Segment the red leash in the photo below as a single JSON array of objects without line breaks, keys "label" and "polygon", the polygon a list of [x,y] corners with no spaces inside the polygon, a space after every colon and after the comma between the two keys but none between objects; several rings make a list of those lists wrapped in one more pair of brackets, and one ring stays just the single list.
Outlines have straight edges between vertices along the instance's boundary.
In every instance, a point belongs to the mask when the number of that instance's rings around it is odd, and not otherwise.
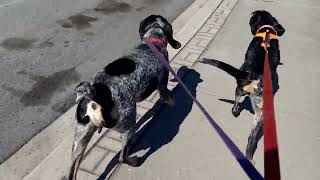
[{"label": "red leash", "polygon": [[264,40],[265,48],[264,46],[266,52],[265,55],[264,67],[263,80],[263,121],[264,143],[264,156],[265,178],[267,180],[281,180],[280,171],[280,167],[278,149],[277,137],[275,117],[274,108],[273,93],[271,75],[268,52],[267,47],[269,47],[270,37],[269,31],[266,34],[265,42]]}]

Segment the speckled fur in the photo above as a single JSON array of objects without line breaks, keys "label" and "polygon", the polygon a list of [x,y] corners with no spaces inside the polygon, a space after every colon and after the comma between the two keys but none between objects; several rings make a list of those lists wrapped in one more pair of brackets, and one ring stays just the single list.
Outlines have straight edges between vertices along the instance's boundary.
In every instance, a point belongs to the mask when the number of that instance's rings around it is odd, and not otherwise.
[{"label": "speckled fur", "polygon": [[[154,89],[158,88],[162,90],[162,94],[170,92],[167,88],[168,71],[159,62],[154,55],[150,49],[144,44],[140,44],[140,45],[127,55],[121,58],[126,58],[134,61],[136,66],[134,72],[127,75],[113,76],[108,75],[104,70],[98,72],[94,79],[94,83],[101,83],[107,85],[111,92],[112,99],[115,104],[114,109],[116,109],[118,117],[113,117],[119,119],[117,125],[113,128],[120,132],[127,130],[135,124],[136,112],[136,103],[145,99],[147,97],[142,97],[142,94],[151,86],[150,82],[157,81],[157,85]],[[165,47],[157,46],[162,49],[165,49]],[[161,81],[164,84],[160,84]]]},{"label": "speckled fur", "polygon": [[[254,114],[254,125],[249,136],[246,151],[246,155],[249,160],[252,160],[259,141],[263,135],[262,106],[263,102],[262,93],[263,95],[262,80],[264,67],[265,53],[265,49],[260,45],[264,40],[260,37],[255,37],[257,31],[262,32],[266,32],[267,30],[280,36],[284,34],[285,30],[279,22],[267,11],[258,11],[253,12],[249,23],[251,28],[251,32],[254,36],[248,47],[245,57],[245,61],[239,69],[221,61],[204,58],[199,62],[212,65],[225,71],[236,79],[237,83],[237,87],[235,93],[235,99],[232,112],[235,117],[239,116],[241,111],[240,109],[239,102],[241,97],[249,94]],[[279,39],[272,39],[268,48],[268,52],[272,77],[271,76],[274,95],[279,88],[277,68],[280,63],[280,56]],[[256,87],[249,87],[250,91],[246,91],[245,87],[249,86],[254,80],[258,82]],[[260,29],[264,25],[269,25],[274,28],[266,27]]]},{"label": "speckled fur", "polygon": [[[167,87],[169,72],[157,59],[151,50],[144,42],[150,38],[156,38],[164,40],[176,49],[181,46],[179,42],[173,39],[173,34],[171,25],[162,16],[152,15],[141,21],[139,31],[142,42],[129,53],[113,61],[103,69],[96,74],[92,82],[82,82],[76,87],[78,106],[76,114],[77,126],[75,134],[75,138],[72,150],[72,162],[67,179],[75,179],[84,151],[94,132],[99,128],[96,124],[102,124],[106,127],[111,128],[121,133],[122,145],[123,143],[119,161],[134,166],[138,165],[137,159],[128,157],[128,150],[133,142],[128,140],[133,139],[136,129],[136,103],[145,99],[155,90],[159,90],[161,97],[166,101],[170,100],[170,92]],[[168,54],[166,48],[167,44],[155,43],[156,47],[162,52],[164,56],[168,59]],[[99,119],[97,120],[89,119],[96,117],[103,117],[105,123],[100,123]],[[92,107],[92,101],[98,104],[99,106]],[[89,116],[87,112],[94,114]],[[86,111],[89,107],[91,111]]]}]

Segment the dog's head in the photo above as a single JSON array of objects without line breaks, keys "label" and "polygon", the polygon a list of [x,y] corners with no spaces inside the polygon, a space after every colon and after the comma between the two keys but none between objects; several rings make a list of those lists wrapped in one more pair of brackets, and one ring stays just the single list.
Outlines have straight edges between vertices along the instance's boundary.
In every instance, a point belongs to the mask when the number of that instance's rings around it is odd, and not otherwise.
[{"label": "dog's head", "polygon": [[274,28],[277,33],[277,35],[281,36],[284,34],[285,30],[282,26],[269,12],[262,10],[259,10],[252,12],[250,22],[249,22],[251,29],[252,34],[255,35],[260,27],[264,26],[265,25],[270,25]]},{"label": "dog's head", "polygon": [[108,114],[114,105],[111,96],[110,89],[106,85],[98,83],[91,84],[83,81],[75,88],[77,95],[77,102],[79,102],[77,112],[77,118],[78,122],[85,124],[90,121],[94,123],[98,127],[104,126],[108,128],[114,127],[115,123],[112,119],[108,118]]},{"label": "dog's head", "polygon": [[75,131],[74,140],[72,148],[72,156],[71,165],[67,176],[65,176],[65,179],[76,179],[77,173],[84,154],[87,146],[91,138],[97,129],[101,132],[102,127],[113,128],[116,124],[117,121],[110,116],[111,110],[113,106],[113,103],[110,89],[106,85],[99,83],[91,83],[83,81],[83,82],[76,86],[75,90],[77,94],[77,101],[79,101],[76,111],[76,115],[77,123]]},{"label": "dog's head", "polygon": [[163,17],[159,15],[151,15],[149,16],[140,22],[139,32],[141,39],[143,39],[145,35],[150,29],[155,28],[161,28],[168,42],[173,48],[177,49],[181,47],[181,46],[180,42],[179,42],[173,38],[173,32],[171,24]]},{"label": "dog's head", "polygon": [[[90,121],[92,121],[97,127],[101,127],[104,120],[102,114],[102,107],[96,102],[93,99],[96,94],[96,90],[95,89],[90,83],[82,81],[79,85],[76,86],[75,90],[77,94],[76,102],[79,102],[78,108],[82,108],[82,113],[78,112],[77,113],[77,118],[78,122],[85,124],[86,124]],[[83,101],[85,97],[88,100]]]}]

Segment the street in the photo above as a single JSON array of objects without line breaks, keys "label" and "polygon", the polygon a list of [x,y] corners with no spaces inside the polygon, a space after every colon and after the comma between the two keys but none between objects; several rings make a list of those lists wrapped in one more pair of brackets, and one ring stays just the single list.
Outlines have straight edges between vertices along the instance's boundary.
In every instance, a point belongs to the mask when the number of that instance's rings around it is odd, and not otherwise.
[{"label": "street", "polygon": [[172,22],[193,0],[176,1],[172,0],[125,0],[121,1],[111,0],[100,1],[52,0],[32,0],[10,1],[0,1],[0,85],[0,164],[40,131],[46,127],[73,105],[75,98],[73,92],[74,87],[80,80],[87,80],[91,77],[101,68],[117,57],[133,48],[139,41],[138,27],[141,19],[152,13],[165,15]]}]

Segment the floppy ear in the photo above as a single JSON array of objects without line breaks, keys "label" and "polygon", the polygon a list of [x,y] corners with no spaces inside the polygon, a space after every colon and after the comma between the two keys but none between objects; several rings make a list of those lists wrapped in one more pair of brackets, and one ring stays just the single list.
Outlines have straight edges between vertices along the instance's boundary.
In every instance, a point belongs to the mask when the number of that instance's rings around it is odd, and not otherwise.
[{"label": "floppy ear", "polygon": [[173,48],[178,49],[181,47],[181,43],[174,39],[173,36],[173,32],[171,24],[163,17],[161,17],[161,22],[162,20],[165,24],[165,26],[163,28],[164,33],[167,38],[167,39],[169,43]]},{"label": "floppy ear", "polygon": [[147,20],[149,17],[145,19],[140,22],[139,31],[140,36],[141,40],[143,39],[145,27],[147,24]]},{"label": "floppy ear", "polygon": [[273,17],[272,17],[274,25],[273,23],[273,26],[277,32],[278,37],[279,36],[282,36],[284,34],[285,30],[281,24],[279,24],[277,20]]},{"label": "floppy ear", "polygon": [[251,16],[249,24],[251,29],[251,33],[254,35],[255,35],[258,29],[261,22],[259,21],[261,21],[261,17],[257,14],[257,11],[251,13],[252,16]]},{"label": "floppy ear", "polygon": [[172,34],[168,33],[169,32],[165,30],[164,32],[166,36],[169,43],[173,48],[178,49],[181,47],[181,43],[173,38]]},{"label": "floppy ear", "polygon": [[140,36],[141,40],[143,39],[144,35],[145,32],[146,34],[146,27],[150,24],[155,21],[156,17],[155,15],[151,15],[147,17],[140,22],[139,31]]},{"label": "floppy ear", "polygon": [[84,98],[84,97],[93,98],[95,94],[95,90],[93,86],[89,83],[84,81],[82,82],[78,85],[76,86],[75,90],[77,94],[76,101],[77,102],[78,102]]}]

